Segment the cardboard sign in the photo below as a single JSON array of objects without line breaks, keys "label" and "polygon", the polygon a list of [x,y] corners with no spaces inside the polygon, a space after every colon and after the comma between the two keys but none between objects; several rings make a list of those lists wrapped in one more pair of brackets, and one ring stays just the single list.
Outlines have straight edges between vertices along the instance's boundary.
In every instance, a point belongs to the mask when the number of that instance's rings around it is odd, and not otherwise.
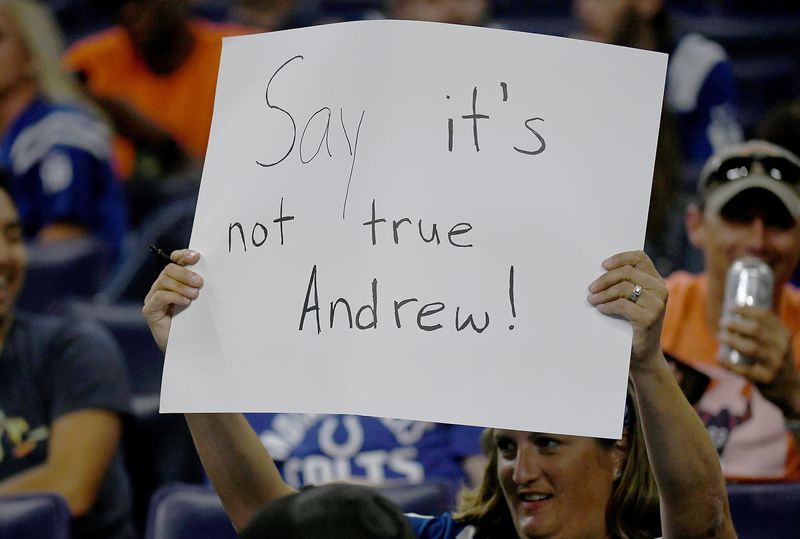
[{"label": "cardboard sign", "polygon": [[163,377],[162,411],[261,411],[347,413],[608,437],[620,435],[631,338],[629,324],[603,316],[586,302],[588,284],[602,273],[601,261],[616,252],[642,248],[666,68],[666,55],[567,39],[500,30],[403,21],[366,21],[225,39],[213,120],[191,243],[204,256],[195,269],[206,278],[200,298],[174,321]]}]

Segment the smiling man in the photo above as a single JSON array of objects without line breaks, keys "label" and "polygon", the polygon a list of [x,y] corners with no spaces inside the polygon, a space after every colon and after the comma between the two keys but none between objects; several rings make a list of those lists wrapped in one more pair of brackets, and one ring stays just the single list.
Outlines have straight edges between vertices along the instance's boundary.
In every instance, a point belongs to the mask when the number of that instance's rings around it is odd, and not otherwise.
[{"label": "smiling man", "polygon": [[[698,205],[689,206],[686,219],[690,242],[704,252],[706,272],[696,276],[681,272],[673,275],[667,281],[670,292],[662,337],[664,351],[711,377],[711,382],[696,407],[720,455],[727,479],[768,480],[800,480],[800,450],[791,430],[800,416],[800,293],[788,282],[800,258],[800,159],[783,148],[761,141],[749,141],[718,153],[707,162],[701,174],[698,191]],[[768,264],[774,273],[775,285],[772,310],[748,306],[738,309],[733,317],[724,317],[723,308],[726,273],[733,262],[741,256],[754,256]],[[754,360],[752,366],[728,364],[720,350],[723,344]]]}]

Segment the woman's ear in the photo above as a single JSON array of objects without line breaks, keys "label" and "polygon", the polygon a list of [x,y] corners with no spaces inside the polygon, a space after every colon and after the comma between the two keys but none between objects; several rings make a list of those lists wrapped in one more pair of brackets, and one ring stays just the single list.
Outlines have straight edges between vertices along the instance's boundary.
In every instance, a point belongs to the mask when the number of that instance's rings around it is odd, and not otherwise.
[{"label": "woman's ear", "polygon": [[612,462],[614,467],[612,471],[614,482],[620,479],[630,452],[629,434],[628,434],[627,430],[623,433],[623,437],[615,442],[611,450]]}]

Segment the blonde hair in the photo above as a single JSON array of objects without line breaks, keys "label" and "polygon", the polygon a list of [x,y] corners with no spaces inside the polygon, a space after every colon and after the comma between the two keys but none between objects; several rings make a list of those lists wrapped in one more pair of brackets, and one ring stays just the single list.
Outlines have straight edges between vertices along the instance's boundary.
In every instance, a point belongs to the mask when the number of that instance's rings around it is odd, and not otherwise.
[{"label": "blonde hair", "polygon": [[[624,539],[645,539],[661,536],[658,493],[656,484],[650,468],[643,436],[638,420],[634,388],[629,382],[628,391],[628,416],[625,431],[630,443],[630,451],[625,463],[623,472],[613,491],[606,508],[606,527],[612,537]],[[488,461],[481,484],[476,489],[464,490],[460,493],[458,511],[453,515],[456,519],[475,526],[477,530],[476,538],[517,537],[513,521],[499,484],[497,473],[497,449],[493,439],[493,429],[486,429],[481,438],[481,444]],[[594,439],[602,448],[610,449],[615,444],[614,440]]]},{"label": "blonde hair", "polygon": [[36,82],[39,92],[51,101],[64,102],[79,102],[81,93],[73,80],[61,67],[61,55],[63,51],[63,40],[61,32],[50,9],[42,3],[34,0],[0,0],[0,9],[4,9],[11,16],[19,34],[23,47],[30,56],[32,69],[32,75]]}]

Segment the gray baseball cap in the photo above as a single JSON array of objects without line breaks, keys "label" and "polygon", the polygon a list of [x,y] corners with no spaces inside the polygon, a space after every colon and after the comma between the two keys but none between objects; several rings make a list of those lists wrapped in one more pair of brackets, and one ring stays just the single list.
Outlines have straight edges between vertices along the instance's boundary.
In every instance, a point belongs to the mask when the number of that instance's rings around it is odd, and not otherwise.
[{"label": "gray baseball cap", "polygon": [[705,164],[702,170],[698,187],[698,197],[707,211],[717,213],[736,195],[748,189],[759,188],[769,191],[777,197],[796,221],[800,218],[800,158],[782,147],[762,140],[751,140],[746,142],[729,146],[714,154]]}]

